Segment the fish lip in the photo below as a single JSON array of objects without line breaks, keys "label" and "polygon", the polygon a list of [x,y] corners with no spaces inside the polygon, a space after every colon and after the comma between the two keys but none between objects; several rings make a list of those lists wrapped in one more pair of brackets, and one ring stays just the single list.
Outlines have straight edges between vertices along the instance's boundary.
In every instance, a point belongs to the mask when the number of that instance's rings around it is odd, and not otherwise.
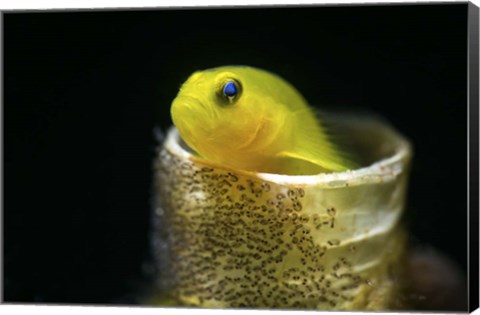
[{"label": "fish lip", "polygon": [[[174,101],[172,105],[172,117],[177,128],[180,127],[178,123],[180,120],[184,122],[181,125],[182,129],[192,131],[196,128],[202,129],[202,131],[207,132],[210,125],[209,121],[213,120],[213,115],[212,110],[207,107],[203,102],[193,95],[179,95]],[[177,114],[173,115],[174,110]],[[176,117],[177,123],[173,118]]]},{"label": "fish lip", "polygon": [[185,106],[186,103],[187,105],[192,103],[192,101],[197,101],[192,97],[184,95],[179,95],[174,99],[173,104],[179,104],[176,106]]},{"label": "fish lip", "polygon": [[184,119],[188,117],[189,118],[193,118],[195,117],[195,113],[200,109],[200,110],[204,109],[201,103],[197,98],[189,96],[182,95],[182,96],[177,97],[174,101],[172,105],[172,112],[176,111],[179,117],[178,118]]},{"label": "fish lip", "polygon": [[213,104],[213,107],[204,102],[196,96],[191,94],[181,95],[180,100],[189,104],[187,106],[192,114],[194,120],[199,120],[199,111],[203,115],[205,115],[206,120],[204,121],[207,125],[211,125],[207,122],[212,122],[218,118],[218,114],[214,108],[215,104]]},{"label": "fish lip", "polygon": [[192,95],[181,95],[176,98],[174,102],[180,104],[180,106],[185,106],[190,110],[195,111],[196,107],[200,107],[205,110],[205,107],[201,101],[196,97]]}]

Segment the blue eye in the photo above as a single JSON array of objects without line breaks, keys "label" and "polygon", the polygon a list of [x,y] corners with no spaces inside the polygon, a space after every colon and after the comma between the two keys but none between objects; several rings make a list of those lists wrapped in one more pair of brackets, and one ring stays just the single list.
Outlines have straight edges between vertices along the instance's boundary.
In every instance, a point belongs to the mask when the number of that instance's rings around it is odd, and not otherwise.
[{"label": "blue eye", "polygon": [[238,91],[238,88],[235,82],[230,81],[226,83],[223,88],[223,94],[228,98],[233,98],[237,95]]},{"label": "blue eye", "polygon": [[219,87],[216,93],[219,98],[220,104],[225,105],[232,105],[236,103],[239,98],[242,94],[243,89],[241,83],[237,80],[233,78],[225,78],[223,82]]}]

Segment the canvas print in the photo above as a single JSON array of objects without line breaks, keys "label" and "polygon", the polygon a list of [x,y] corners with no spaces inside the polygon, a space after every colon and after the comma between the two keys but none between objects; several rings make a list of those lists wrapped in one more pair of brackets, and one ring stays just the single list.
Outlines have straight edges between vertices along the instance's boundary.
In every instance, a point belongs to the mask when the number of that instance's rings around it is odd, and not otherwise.
[{"label": "canvas print", "polygon": [[168,307],[372,311],[466,311],[476,302],[468,296],[479,285],[469,284],[468,252],[469,169],[467,163],[469,75],[469,23],[478,18],[478,8],[468,3],[451,4],[274,6],[18,12],[3,13],[4,111],[3,303],[113,305]]}]

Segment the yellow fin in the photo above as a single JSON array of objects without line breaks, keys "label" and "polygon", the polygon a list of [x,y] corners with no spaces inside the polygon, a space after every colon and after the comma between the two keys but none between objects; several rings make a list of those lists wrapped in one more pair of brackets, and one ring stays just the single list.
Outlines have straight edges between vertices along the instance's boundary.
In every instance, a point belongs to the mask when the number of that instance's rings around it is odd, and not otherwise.
[{"label": "yellow fin", "polygon": [[327,170],[336,171],[343,171],[356,168],[356,164],[349,160],[346,154],[340,150],[331,140],[327,132],[313,111],[309,110],[304,110],[295,113],[295,131],[293,134],[293,140],[294,144],[290,149],[283,151],[280,155],[304,160],[317,165]]}]

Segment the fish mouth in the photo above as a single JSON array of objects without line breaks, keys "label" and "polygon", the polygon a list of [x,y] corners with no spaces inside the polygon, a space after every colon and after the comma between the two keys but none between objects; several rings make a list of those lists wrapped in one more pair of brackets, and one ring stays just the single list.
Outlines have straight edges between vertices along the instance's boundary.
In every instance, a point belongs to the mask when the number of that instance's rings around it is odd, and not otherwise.
[{"label": "fish mouth", "polygon": [[187,95],[177,95],[173,102],[173,106],[185,106],[189,108],[198,105],[200,105],[200,102],[196,97]]},{"label": "fish mouth", "polygon": [[173,119],[191,119],[197,115],[204,109],[200,101],[193,97],[189,96],[178,96],[172,104],[171,113]]},{"label": "fish mouth", "polygon": [[195,97],[187,95],[177,96],[177,98],[172,102],[171,113],[173,122],[182,135],[182,137],[191,137],[196,135],[200,131],[206,131],[209,124],[208,119],[209,121],[211,115],[210,111],[206,108],[202,102]]}]

